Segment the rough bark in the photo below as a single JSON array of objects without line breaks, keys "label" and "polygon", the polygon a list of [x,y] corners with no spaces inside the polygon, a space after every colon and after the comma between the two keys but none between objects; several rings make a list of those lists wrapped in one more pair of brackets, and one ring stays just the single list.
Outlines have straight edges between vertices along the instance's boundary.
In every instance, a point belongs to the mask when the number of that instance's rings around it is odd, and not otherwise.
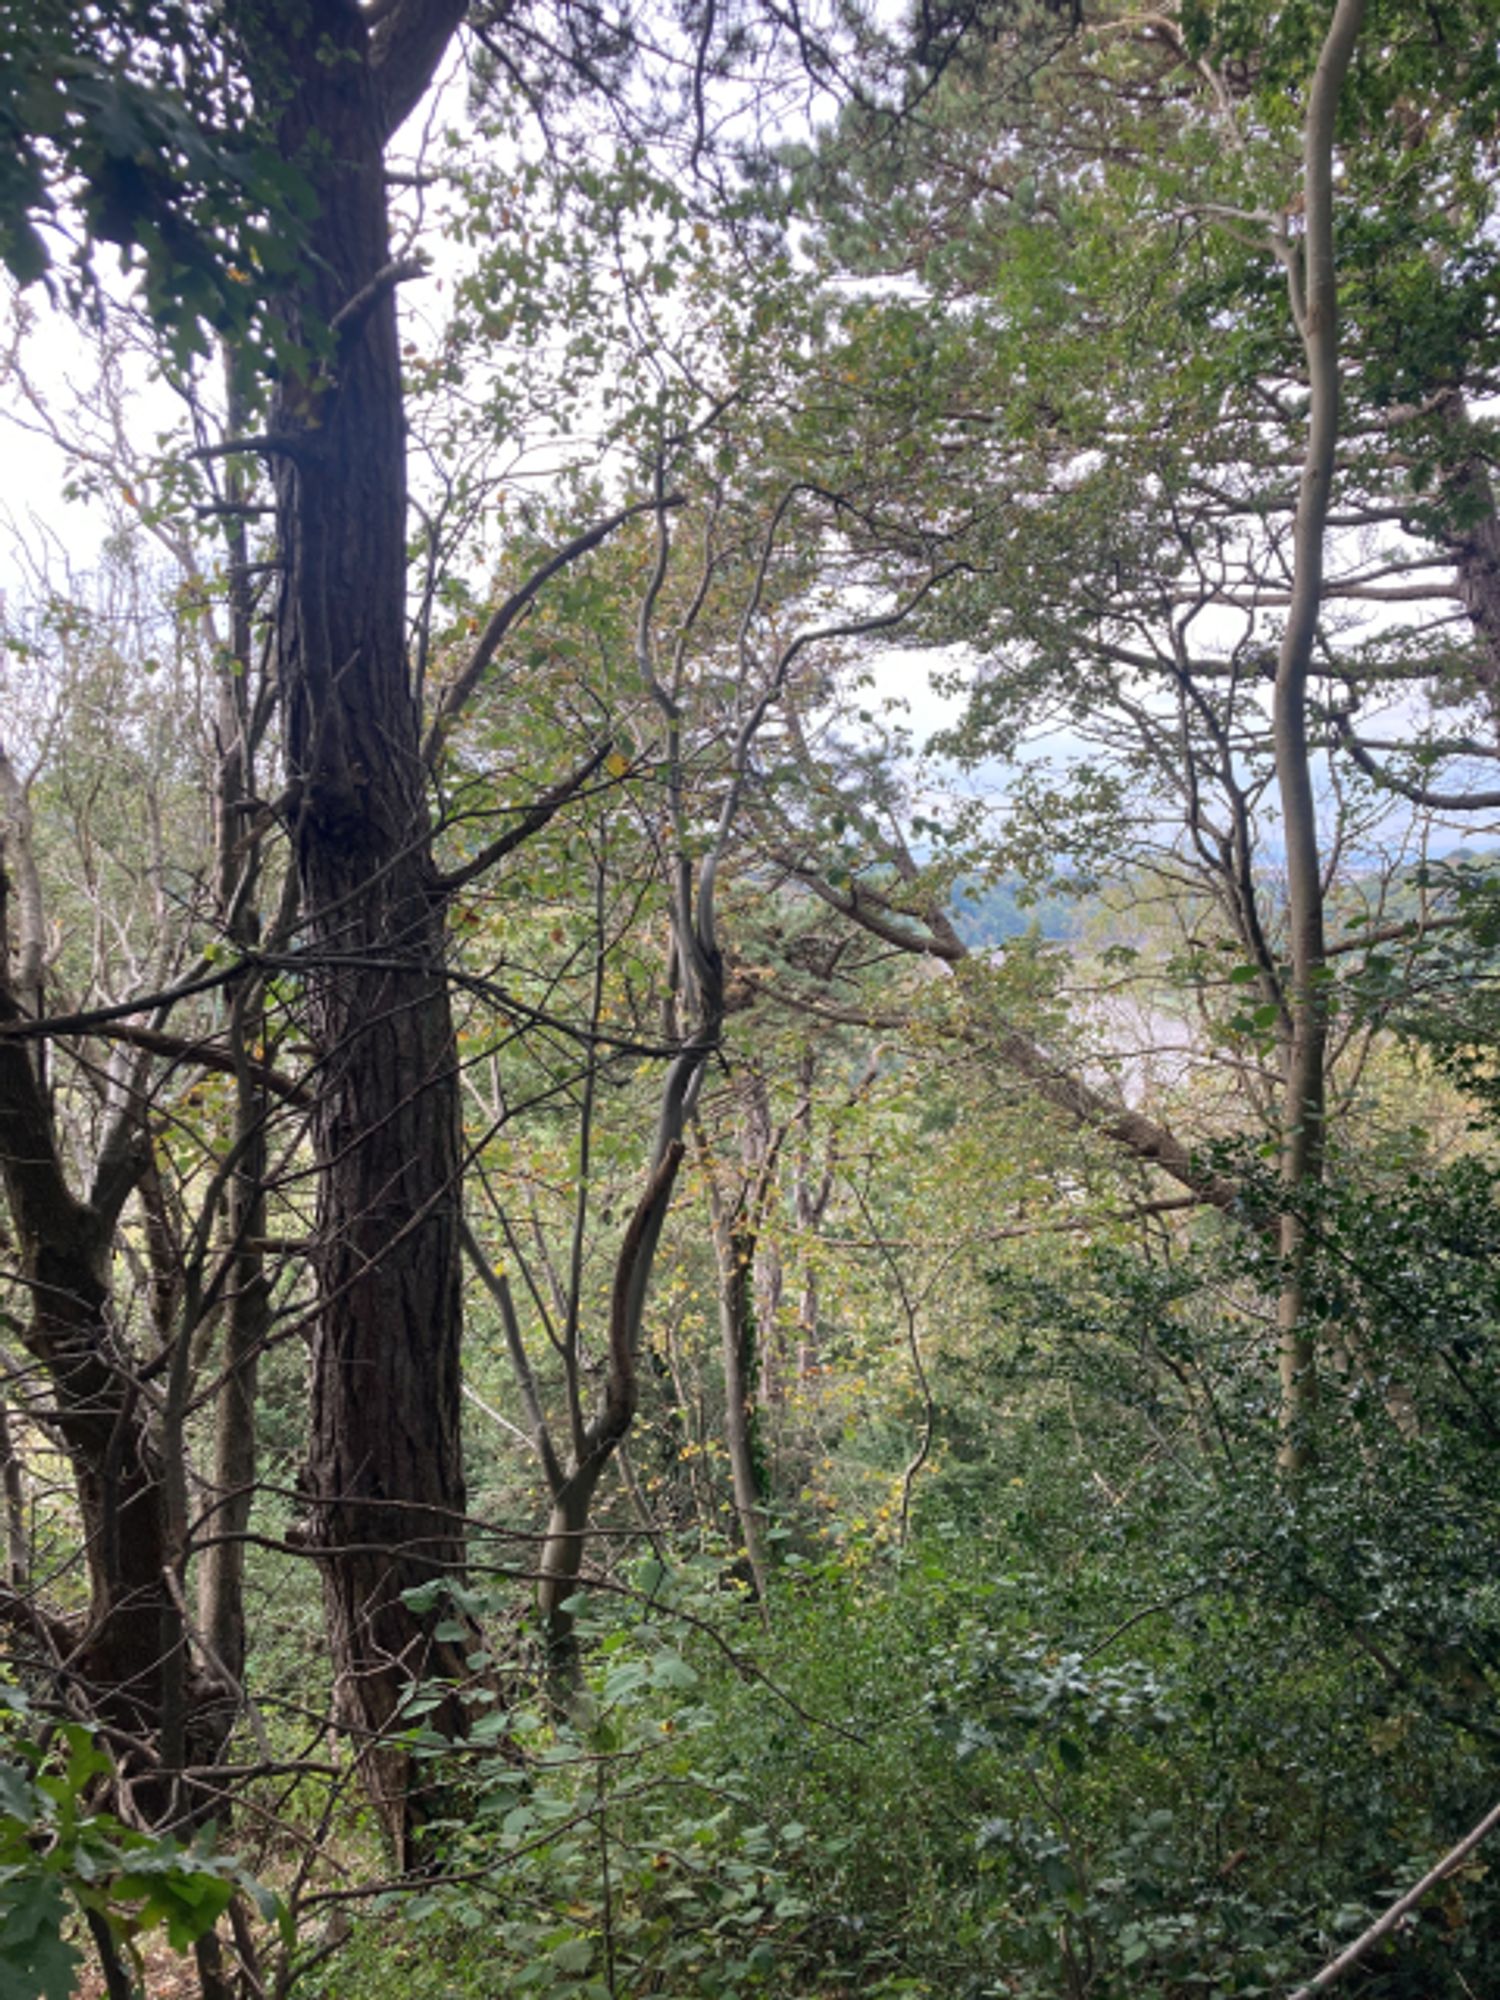
[{"label": "rough bark", "polygon": [[[379,1812],[399,1854],[407,1855],[424,1808],[408,1795],[409,1761],[387,1741],[405,1688],[415,1677],[463,1671],[463,1648],[440,1647],[402,1591],[463,1569],[464,1483],[460,1447],[459,1113],[454,1039],[444,967],[444,915],[431,855],[418,708],[406,657],[405,439],[394,288],[407,271],[392,261],[384,179],[384,150],[395,124],[419,99],[463,10],[461,4],[399,4],[370,16],[327,0],[260,10],[256,45],[278,56],[262,87],[280,95],[279,145],[314,178],[319,202],[295,291],[282,302],[286,332],[306,357],[280,381],[266,449],[273,465],[282,584],[275,644],[289,766],[289,814],[310,962],[307,1003],[320,1083],[312,1130],[319,1189],[308,1484],[314,1549],[321,1555],[338,1712],[361,1746]],[[456,1701],[436,1722],[461,1727]]]}]

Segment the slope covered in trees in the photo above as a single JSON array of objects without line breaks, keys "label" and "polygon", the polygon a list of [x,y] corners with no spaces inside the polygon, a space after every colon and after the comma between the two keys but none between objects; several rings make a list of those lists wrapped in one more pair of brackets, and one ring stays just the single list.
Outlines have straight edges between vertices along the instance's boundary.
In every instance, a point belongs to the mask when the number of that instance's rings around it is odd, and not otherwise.
[{"label": "slope covered in trees", "polygon": [[[0,252],[13,277],[6,386],[105,539],[88,574],[66,558],[67,525],[18,533],[5,603],[0,1148],[7,1210],[0,1326],[0,1986],[8,1993],[255,1995],[1129,1995],[1484,1992],[1500,1939],[1484,1841],[1497,1783],[1495,954],[1497,167],[1500,13],[1490,0],[984,4],[940,11],[271,4],[4,11]],[[931,658],[957,719],[923,744],[888,661]],[[88,363],[57,380],[63,314]]]}]

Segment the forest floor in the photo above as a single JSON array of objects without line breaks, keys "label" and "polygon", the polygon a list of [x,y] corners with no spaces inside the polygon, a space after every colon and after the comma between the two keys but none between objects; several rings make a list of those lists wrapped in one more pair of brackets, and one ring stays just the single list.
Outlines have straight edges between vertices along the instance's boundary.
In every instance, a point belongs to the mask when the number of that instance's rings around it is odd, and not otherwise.
[{"label": "forest floor", "polygon": [[[192,1954],[177,1954],[168,1945],[164,1937],[158,1936],[147,1938],[141,1948],[145,1975],[143,1985],[147,2000],[199,2000],[200,1991]],[[86,1962],[72,2000],[106,2000],[106,1987],[96,1962]]]}]

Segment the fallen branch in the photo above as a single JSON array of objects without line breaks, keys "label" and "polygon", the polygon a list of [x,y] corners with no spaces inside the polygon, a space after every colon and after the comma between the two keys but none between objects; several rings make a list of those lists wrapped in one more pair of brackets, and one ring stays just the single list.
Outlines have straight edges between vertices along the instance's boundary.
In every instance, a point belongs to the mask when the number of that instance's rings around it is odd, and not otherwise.
[{"label": "fallen branch", "polygon": [[1413,1887],[1388,1908],[1383,1915],[1357,1939],[1304,1985],[1289,1996],[1289,2000],[1310,2000],[1330,1987],[1350,1969],[1435,1887],[1453,1872],[1476,1846],[1500,1823],[1499,1803]]}]

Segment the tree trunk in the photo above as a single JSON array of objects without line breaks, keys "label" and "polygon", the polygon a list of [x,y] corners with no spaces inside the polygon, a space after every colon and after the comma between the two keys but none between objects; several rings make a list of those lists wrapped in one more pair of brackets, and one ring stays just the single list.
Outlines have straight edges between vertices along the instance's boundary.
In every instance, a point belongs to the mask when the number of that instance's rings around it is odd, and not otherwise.
[{"label": "tree trunk", "polygon": [[[251,1051],[265,1045],[267,1030],[264,984],[258,975],[239,985],[228,1008],[227,1034],[235,1062],[235,1110],[231,1147],[237,1163],[226,1193],[224,1227],[230,1268],[224,1301],[221,1382],[214,1412],[213,1508],[199,1575],[200,1624],[218,1662],[236,1682],[243,1683],[247,1644],[244,1602],[245,1536],[250,1520],[258,1462],[257,1401],[260,1356],[270,1317],[270,1285],[265,1266],[268,1090],[251,1063]],[[219,699],[218,838],[218,901],[229,941],[249,953],[262,934],[256,895],[260,859],[254,845],[242,860],[248,809],[256,796],[252,708],[252,623],[246,538],[242,515],[230,530],[232,671],[222,674]],[[232,475],[226,487],[231,505],[244,499],[240,481]],[[235,399],[231,390],[230,423],[237,424]]]},{"label": "tree trunk", "polygon": [[675,1060],[664,1094],[662,1129],[658,1133],[650,1175],[625,1233],[617,1260],[611,1304],[608,1365],[602,1405],[588,1425],[568,1472],[556,1489],[539,1562],[538,1606],[545,1628],[552,1673],[563,1681],[572,1677],[576,1667],[575,1620],[567,1605],[579,1586],[592,1502],[605,1467],[632,1425],[638,1400],[637,1347],[656,1254],[684,1150],[679,1134],[683,1120],[682,1097],[701,1067],[703,1049],[695,1045]]},{"label": "tree trunk", "polygon": [[4,1578],[14,1592],[23,1593],[28,1589],[31,1566],[24,1471],[11,1434],[8,1412],[4,1399],[0,1396],[0,1490],[3,1494],[5,1559]]},{"label": "tree trunk", "polygon": [[1339,423],[1337,285],[1332,229],[1334,124],[1338,101],[1363,17],[1364,0],[1339,0],[1313,79],[1304,130],[1304,240],[1301,248],[1283,238],[1280,244],[1309,373],[1309,424],[1296,516],[1291,603],[1278,661],[1273,716],[1276,773],[1285,829],[1291,971],[1289,1032],[1284,1036],[1281,1177],[1289,1202],[1279,1230],[1283,1278],[1278,1303],[1282,1435],[1279,1459],[1284,1473],[1294,1477],[1307,1462],[1316,1392],[1316,1359],[1305,1315],[1306,1223],[1295,1207],[1300,1193],[1322,1175],[1325,1137],[1326,964],[1322,879],[1307,723],[1307,688],[1322,596],[1324,550]]},{"label": "tree trunk", "polygon": [[[289,813],[301,893],[308,1004],[319,1088],[312,1132],[319,1187],[309,1486],[315,1549],[321,1554],[337,1709],[359,1745],[382,1821],[403,1858],[425,1813],[407,1794],[408,1759],[388,1743],[404,1690],[424,1675],[463,1675],[466,1648],[433,1640],[433,1617],[410,1609],[403,1591],[463,1571],[465,1494],[460,1445],[460,1128],[455,1045],[446,980],[444,906],[435,886],[416,702],[406,656],[405,440],[394,286],[386,201],[383,154],[390,130],[421,93],[463,7],[402,4],[383,10],[373,31],[358,9],[316,1],[274,9],[287,94],[280,120],[281,149],[315,180],[319,204],[284,324],[304,360],[279,383],[266,448],[274,466],[282,581],[276,641],[289,767]],[[463,1723],[456,1699],[431,1719],[452,1731]]]},{"label": "tree trunk", "polygon": [[794,1216],[800,1239],[801,1283],[797,1312],[797,1347],[796,1370],[799,1381],[810,1380],[819,1362],[819,1304],[816,1238],[832,1194],[834,1153],[831,1143],[821,1167],[814,1167],[812,1105],[817,1060],[811,1041],[804,1043],[799,1059],[797,1076],[802,1105],[798,1113],[799,1139],[793,1182]]},{"label": "tree trunk", "polygon": [[730,1464],[734,1504],[756,1595],[763,1609],[767,1603],[767,1570],[764,1536],[764,1496],[756,1462],[753,1397],[755,1329],[752,1291],[756,1238],[753,1232],[731,1226],[725,1218],[716,1217],[714,1233],[718,1273],[722,1359],[725,1400],[725,1442]]},{"label": "tree trunk", "polygon": [[[164,1661],[181,1642],[180,1622],[166,1580],[172,1554],[160,1455],[132,1358],[113,1320],[108,1277],[113,1214],[72,1194],[60,1167],[49,1111],[29,1046],[22,1039],[0,1038],[0,1163],[32,1313],[20,1337],[49,1379],[55,1426],[72,1464],[87,1564],[90,1600],[85,1623],[68,1659],[69,1671],[90,1708],[116,1729],[154,1750],[163,1710]],[[16,1022],[23,1016],[8,985],[0,984],[0,1021]],[[154,1794],[136,1798],[141,1810],[154,1815],[165,1803]]]}]

